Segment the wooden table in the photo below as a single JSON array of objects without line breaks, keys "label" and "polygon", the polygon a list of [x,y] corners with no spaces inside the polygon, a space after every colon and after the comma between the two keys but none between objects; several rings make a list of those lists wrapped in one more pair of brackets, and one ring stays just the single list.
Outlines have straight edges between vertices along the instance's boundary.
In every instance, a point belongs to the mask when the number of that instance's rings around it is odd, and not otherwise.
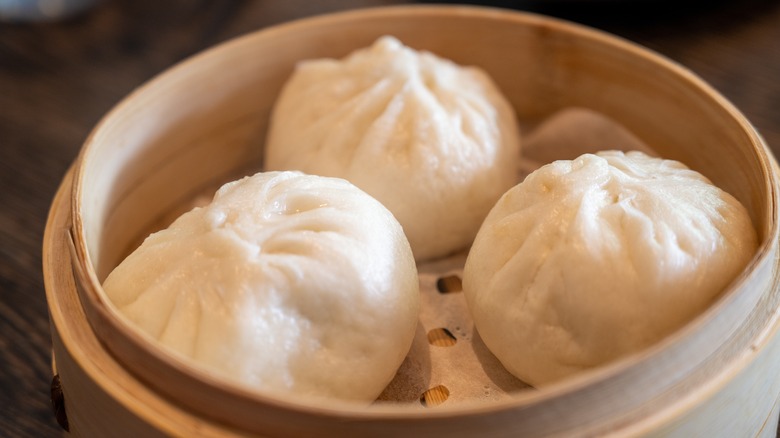
[{"label": "wooden table", "polygon": [[[406,3],[394,0],[260,1],[161,1],[105,0],[85,14],[61,22],[32,24],[0,23],[0,288],[0,436],[53,436],[61,433],[50,408],[50,337],[41,270],[41,243],[48,207],[62,176],[75,158],[84,139],[100,117],[132,89],[174,63],[202,49],[252,30],[300,17],[349,8]],[[649,47],[692,69],[733,102],[751,120],[776,154],[780,157],[780,2],[767,0],[666,2],[555,0],[531,2],[509,1],[486,3],[556,16],[604,29]]]}]

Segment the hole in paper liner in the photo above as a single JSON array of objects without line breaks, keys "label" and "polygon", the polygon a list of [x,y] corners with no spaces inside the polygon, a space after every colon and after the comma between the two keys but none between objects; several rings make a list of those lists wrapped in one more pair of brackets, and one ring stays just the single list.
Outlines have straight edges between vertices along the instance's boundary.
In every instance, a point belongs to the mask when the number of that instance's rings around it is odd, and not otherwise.
[{"label": "hole in paper liner", "polygon": [[445,347],[452,346],[457,343],[457,338],[446,328],[437,328],[429,331],[427,335],[428,340],[430,344],[434,346]]},{"label": "hole in paper liner", "polygon": [[442,294],[462,291],[462,282],[460,277],[456,275],[450,275],[441,277],[437,280],[436,285],[436,289]]},{"label": "hole in paper liner", "polygon": [[420,398],[420,403],[425,407],[431,407],[439,405],[445,402],[448,398],[450,393],[448,389],[443,385],[439,385],[429,389],[422,394]]}]

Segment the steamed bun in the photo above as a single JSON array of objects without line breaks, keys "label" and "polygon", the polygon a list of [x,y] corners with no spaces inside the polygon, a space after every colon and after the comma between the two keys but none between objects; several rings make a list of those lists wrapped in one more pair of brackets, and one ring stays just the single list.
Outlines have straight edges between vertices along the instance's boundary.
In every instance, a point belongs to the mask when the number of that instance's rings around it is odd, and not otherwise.
[{"label": "steamed bun", "polygon": [[272,393],[290,393],[368,402],[374,400],[393,377],[410,348],[417,324],[419,305],[419,287],[415,261],[401,228],[390,212],[377,201],[344,180],[305,175],[297,172],[271,172],[258,174],[227,184],[218,190],[211,204],[184,214],[168,228],[150,236],[108,276],[104,284],[105,291],[122,314],[144,332],[178,354],[194,359],[194,364],[237,383]]},{"label": "steamed bun", "polygon": [[475,239],[463,272],[463,289],[478,332],[487,346],[513,375],[533,385],[544,385],[586,368],[593,367],[651,345],[678,328],[704,310],[744,268],[757,249],[757,238],[746,210],[735,198],[711,184],[704,176],[675,161],[652,158],[640,152],[609,152],[583,155],[574,160],[552,162],[528,176],[526,180],[507,192],[490,212]]},{"label": "steamed bun", "polygon": [[520,142],[514,111],[488,76],[477,68],[460,66],[427,52],[417,52],[391,37],[382,37],[369,48],[360,50],[341,60],[323,59],[301,62],[284,87],[273,111],[266,147],[265,164],[268,170],[296,169],[308,173],[345,178],[382,202],[401,223],[418,261],[438,257],[468,246],[490,208],[503,193],[517,182]]}]

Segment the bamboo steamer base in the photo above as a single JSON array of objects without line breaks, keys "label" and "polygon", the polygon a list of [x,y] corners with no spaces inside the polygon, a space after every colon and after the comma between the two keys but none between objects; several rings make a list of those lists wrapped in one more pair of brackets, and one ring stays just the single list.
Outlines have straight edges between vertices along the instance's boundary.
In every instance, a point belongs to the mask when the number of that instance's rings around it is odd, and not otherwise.
[{"label": "bamboo steamer base", "polygon": [[[73,436],[233,436],[240,435],[289,436],[703,436],[744,437],[776,435],[780,389],[780,342],[778,338],[778,168],[758,134],[737,110],[690,72],[642,49],[600,33],[545,18],[491,9],[463,7],[408,7],[344,13],[268,29],[227,44],[182,63],[133,93],[104,118],[88,139],[73,172],[66,177],[52,207],[44,241],[44,272],[55,356]],[[464,314],[462,295],[438,292],[437,284],[457,274],[463,258],[420,267],[424,302],[438,301],[423,311],[415,345],[394,382],[373,406],[307,404],[267,397],[224,382],[172,357],[119,319],[99,286],[102,278],[161,220],[211,186],[249,173],[245,170],[261,167],[262,141],[273,100],[296,60],[322,56],[339,56],[366,45],[385,32],[464,64],[480,65],[492,75],[523,121],[544,120],[556,111],[574,106],[585,106],[614,119],[665,158],[677,159],[700,171],[745,204],[759,235],[760,247],[752,263],[702,315],[651,348],[536,391],[509,376],[483,347]],[[439,362],[455,365],[437,370]]]},{"label": "bamboo steamer base", "polygon": [[[78,436],[245,436],[246,432],[200,417],[160,395],[130,373],[105,350],[90,327],[80,304],[68,258],[71,221],[67,207],[72,174],[68,173],[53,203],[44,241],[44,272],[52,326],[53,353],[65,395],[65,405],[70,427],[69,435]],[[772,317],[772,326],[766,331],[757,333],[751,346],[709,382],[662,410],[631,424],[608,424],[600,427],[605,432],[618,436],[724,436],[775,437],[780,413],[780,379],[773,378],[780,367],[780,339],[777,335],[778,321],[776,312]],[[499,390],[489,385],[473,391],[484,391],[485,398],[490,399],[508,392],[522,390],[524,385],[507,374],[495,377]],[[413,427],[406,430],[380,425],[359,428],[360,432],[375,435],[419,435]],[[473,435],[477,432],[456,425],[449,429],[446,424],[438,431],[453,436]],[[419,403],[422,390],[408,394],[408,404]],[[494,430],[496,435],[502,435],[515,428],[497,425]],[[472,330],[465,327],[453,334],[466,338]],[[451,314],[446,311],[442,326],[452,326],[446,318]],[[561,436],[580,436],[575,429]],[[315,435],[332,435],[326,431],[317,431]],[[493,435],[488,427],[482,435]],[[441,271],[446,272],[451,268],[446,265]]]}]

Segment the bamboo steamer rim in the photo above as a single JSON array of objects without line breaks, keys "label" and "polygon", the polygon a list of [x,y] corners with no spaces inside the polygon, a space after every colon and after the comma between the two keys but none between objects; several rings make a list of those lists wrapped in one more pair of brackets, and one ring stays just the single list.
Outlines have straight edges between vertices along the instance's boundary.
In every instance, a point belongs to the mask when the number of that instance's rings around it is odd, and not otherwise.
[{"label": "bamboo steamer rim", "polygon": [[[777,207],[778,201],[776,169],[766,144],[746,118],[722,96],[687,69],[668,59],[620,38],[579,25],[538,15],[492,8],[468,6],[426,6],[417,5],[361,9],[299,20],[275,26],[226,42],[182,62],[158,76],[133,92],[108,113],[90,133],[76,163],[71,198],[72,242],[72,257],[78,291],[87,319],[100,340],[123,364],[141,354],[147,366],[151,364],[191,384],[190,391],[218,394],[222,400],[248,410],[261,405],[273,412],[297,412],[313,417],[370,421],[461,418],[489,413],[516,411],[545,404],[565,396],[586,391],[596,385],[607,385],[609,380],[619,375],[627,375],[662,353],[699,333],[739,300],[745,287],[757,274],[758,267],[777,264],[772,256],[777,243],[773,237],[778,235]],[[501,21],[563,33],[647,59],[671,72],[734,119],[750,138],[753,150],[765,176],[766,203],[770,218],[757,254],[743,273],[733,281],[721,298],[702,314],[678,331],[648,349],[541,389],[518,394],[513,401],[496,404],[463,405],[420,411],[398,406],[374,406],[369,409],[335,400],[327,405],[269,397],[225,382],[179,361],[152,343],[123,320],[103,292],[88,250],[82,212],[84,208],[82,194],[92,149],[100,147],[95,142],[95,135],[130,103],[151,88],[163,84],[172,72],[182,72],[223,52],[251,46],[255,41],[293,33],[311,26],[336,25],[341,22],[388,17],[413,17],[434,18],[461,17],[465,16]],[[152,378],[142,369],[135,367],[131,370],[164,394],[198,413],[212,415],[226,421],[222,413],[208,413],[209,408],[191,403],[164,382]],[[769,322],[775,326],[776,311]],[[123,343],[122,351],[116,351],[118,343]]]}]

